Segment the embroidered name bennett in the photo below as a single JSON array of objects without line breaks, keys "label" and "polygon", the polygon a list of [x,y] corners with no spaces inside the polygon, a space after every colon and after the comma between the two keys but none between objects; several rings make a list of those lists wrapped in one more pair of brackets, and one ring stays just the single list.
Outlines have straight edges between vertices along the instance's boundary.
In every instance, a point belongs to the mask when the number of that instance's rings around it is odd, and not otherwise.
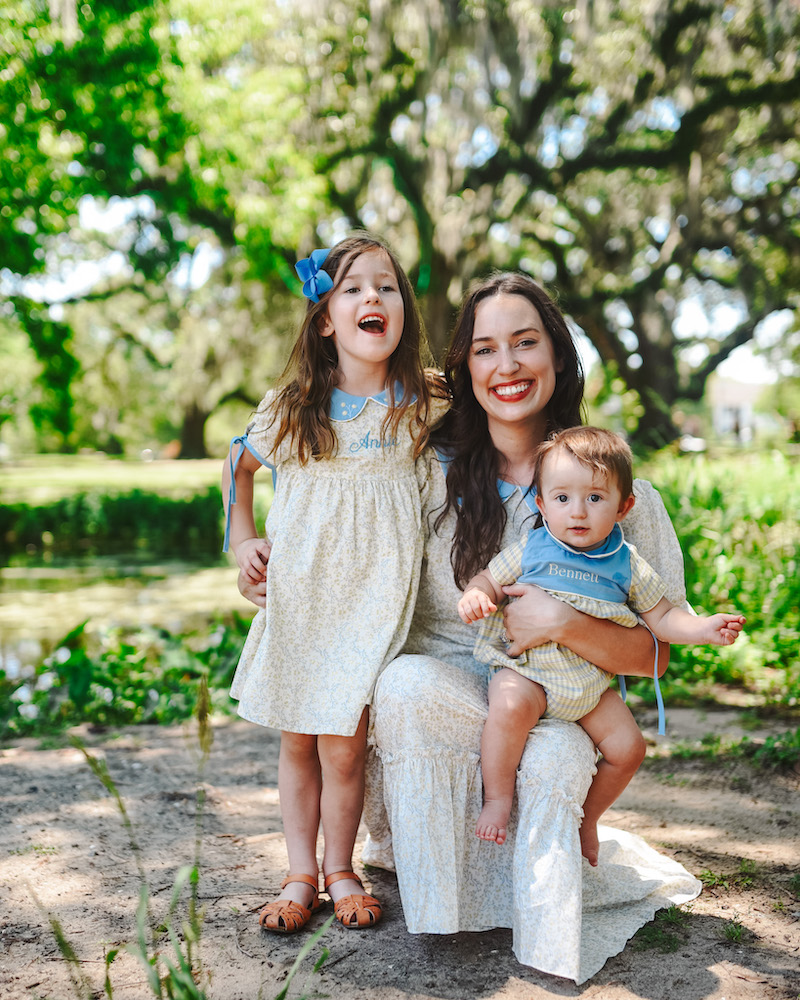
[{"label": "embroidered name bennett", "polygon": [[566,568],[551,561],[548,565],[548,575],[594,583],[599,582],[599,577],[596,573]]}]

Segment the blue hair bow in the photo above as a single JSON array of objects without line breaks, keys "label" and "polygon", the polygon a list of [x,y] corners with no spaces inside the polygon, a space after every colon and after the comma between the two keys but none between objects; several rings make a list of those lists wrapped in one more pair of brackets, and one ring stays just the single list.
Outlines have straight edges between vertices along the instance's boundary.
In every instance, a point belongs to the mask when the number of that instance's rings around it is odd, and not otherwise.
[{"label": "blue hair bow", "polygon": [[319,297],[333,288],[333,282],[329,274],[321,268],[330,250],[328,249],[317,249],[312,252],[310,257],[299,260],[295,265],[295,269],[300,279],[304,282],[302,291],[306,297],[315,303],[319,301]]}]

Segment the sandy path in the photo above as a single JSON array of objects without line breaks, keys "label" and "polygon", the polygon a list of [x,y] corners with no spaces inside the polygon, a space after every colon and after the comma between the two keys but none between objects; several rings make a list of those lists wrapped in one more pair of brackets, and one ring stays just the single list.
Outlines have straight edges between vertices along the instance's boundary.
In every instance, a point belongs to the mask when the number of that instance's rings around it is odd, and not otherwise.
[{"label": "sandy path", "polygon": [[[372,995],[383,1000],[533,1000],[552,996],[626,1000],[796,1000],[800,994],[800,898],[800,821],[799,774],[764,774],[746,764],[682,762],[674,759],[650,761],[641,771],[606,821],[638,833],[698,874],[710,870],[722,881],[705,890],[679,925],[660,930],[676,947],[671,953],[643,946],[653,924],[583,987],[524,968],[512,957],[510,931],[444,936],[412,936],[406,933],[394,876],[373,870],[366,877],[385,904],[386,918],[377,930],[357,935],[334,926],[323,939],[331,955],[316,975],[307,961],[288,994],[351,999]],[[117,807],[73,747],[39,750],[32,741],[0,752],[0,802],[4,833],[0,859],[0,995],[4,1000],[63,999],[76,995],[47,920],[56,916],[78,955],[86,982],[102,996],[105,951],[135,939],[140,876]],[[216,724],[214,745],[202,779],[207,798],[203,823],[200,895],[205,911],[202,942],[206,992],[212,1000],[273,1000],[306,937],[282,938],[260,934],[253,914],[277,889],[286,864],[276,791],[277,741],[270,733],[230,719]],[[135,826],[156,917],[165,915],[177,870],[194,856],[198,754],[191,728],[139,727],[104,735],[83,734],[94,755],[105,761]],[[110,967],[115,997],[126,1000],[151,997],[141,963],[125,950]],[[689,710],[669,716],[672,734],[736,731],[736,715],[730,711],[710,717]],[[328,914],[324,910],[313,922],[320,926]]]}]

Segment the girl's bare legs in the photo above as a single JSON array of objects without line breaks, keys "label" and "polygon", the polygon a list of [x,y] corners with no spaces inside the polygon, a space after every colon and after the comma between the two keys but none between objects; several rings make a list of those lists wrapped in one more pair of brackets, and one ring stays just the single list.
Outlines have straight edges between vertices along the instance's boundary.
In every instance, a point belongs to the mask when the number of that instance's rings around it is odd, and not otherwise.
[{"label": "girl's bare legs", "polygon": [[[351,871],[354,845],[363,807],[364,789],[364,772],[366,752],[366,737],[369,709],[365,708],[355,735],[351,737],[324,735],[317,736],[319,756],[324,776],[320,807],[324,840],[323,871],[327,876],[339,871]],[[334,902],[348,895],[364,893],[363,886],[351,879],[344,879],[330,885],[329,893]]]},{"label": "girl's bare legs", "polygon": [[481,750],[481,763],[484,793],[483,807],[477,823],[476,834],[479,838],[504,844],[507,834],[506,829],[512,806],[515,787],[516,774],[529,733],[539,720],[546,709],[546,695],[541,686],[509,668],[503,668],[494,674],[489,684],[489,713],[482,733]]},{"label": "girl's bare legs", "polygon": [[599,844],[597,824],[601,816],[613,803],[625,789],[644,758],[646,751],[645,741],[630,711],[615,691],[607,689],[594,709],[579,721],[602,755],[583,807],[584,814],[580,830],[582,855],[594,866],[598,865]]},{"label": "girl's bare legs", "polygon": [[[320,803],[322,783],[316,736],[283,731],[281,735],[278,776],[280,803],[289,862],[289,873],[318,876],[318,869],[316,847],[320,821]],[[299,882],[291,882],[283,890],[279,898],[294,901],[308,908],[313,898],[312,886]]]}]

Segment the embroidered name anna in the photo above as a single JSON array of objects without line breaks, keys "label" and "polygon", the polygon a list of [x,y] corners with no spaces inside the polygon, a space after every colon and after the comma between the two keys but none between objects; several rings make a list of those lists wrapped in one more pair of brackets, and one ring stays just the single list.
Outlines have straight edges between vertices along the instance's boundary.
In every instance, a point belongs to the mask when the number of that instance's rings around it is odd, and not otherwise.
[{"label": "embroidered name anna", "polygon": [[382,442],[379,438],[371,436],[369,431],[358,441],[350,443],[349,452],[358,452],[362,450],[376,449],[392,447],[396,447],[398,443],[398,439],[394,437]]}]

